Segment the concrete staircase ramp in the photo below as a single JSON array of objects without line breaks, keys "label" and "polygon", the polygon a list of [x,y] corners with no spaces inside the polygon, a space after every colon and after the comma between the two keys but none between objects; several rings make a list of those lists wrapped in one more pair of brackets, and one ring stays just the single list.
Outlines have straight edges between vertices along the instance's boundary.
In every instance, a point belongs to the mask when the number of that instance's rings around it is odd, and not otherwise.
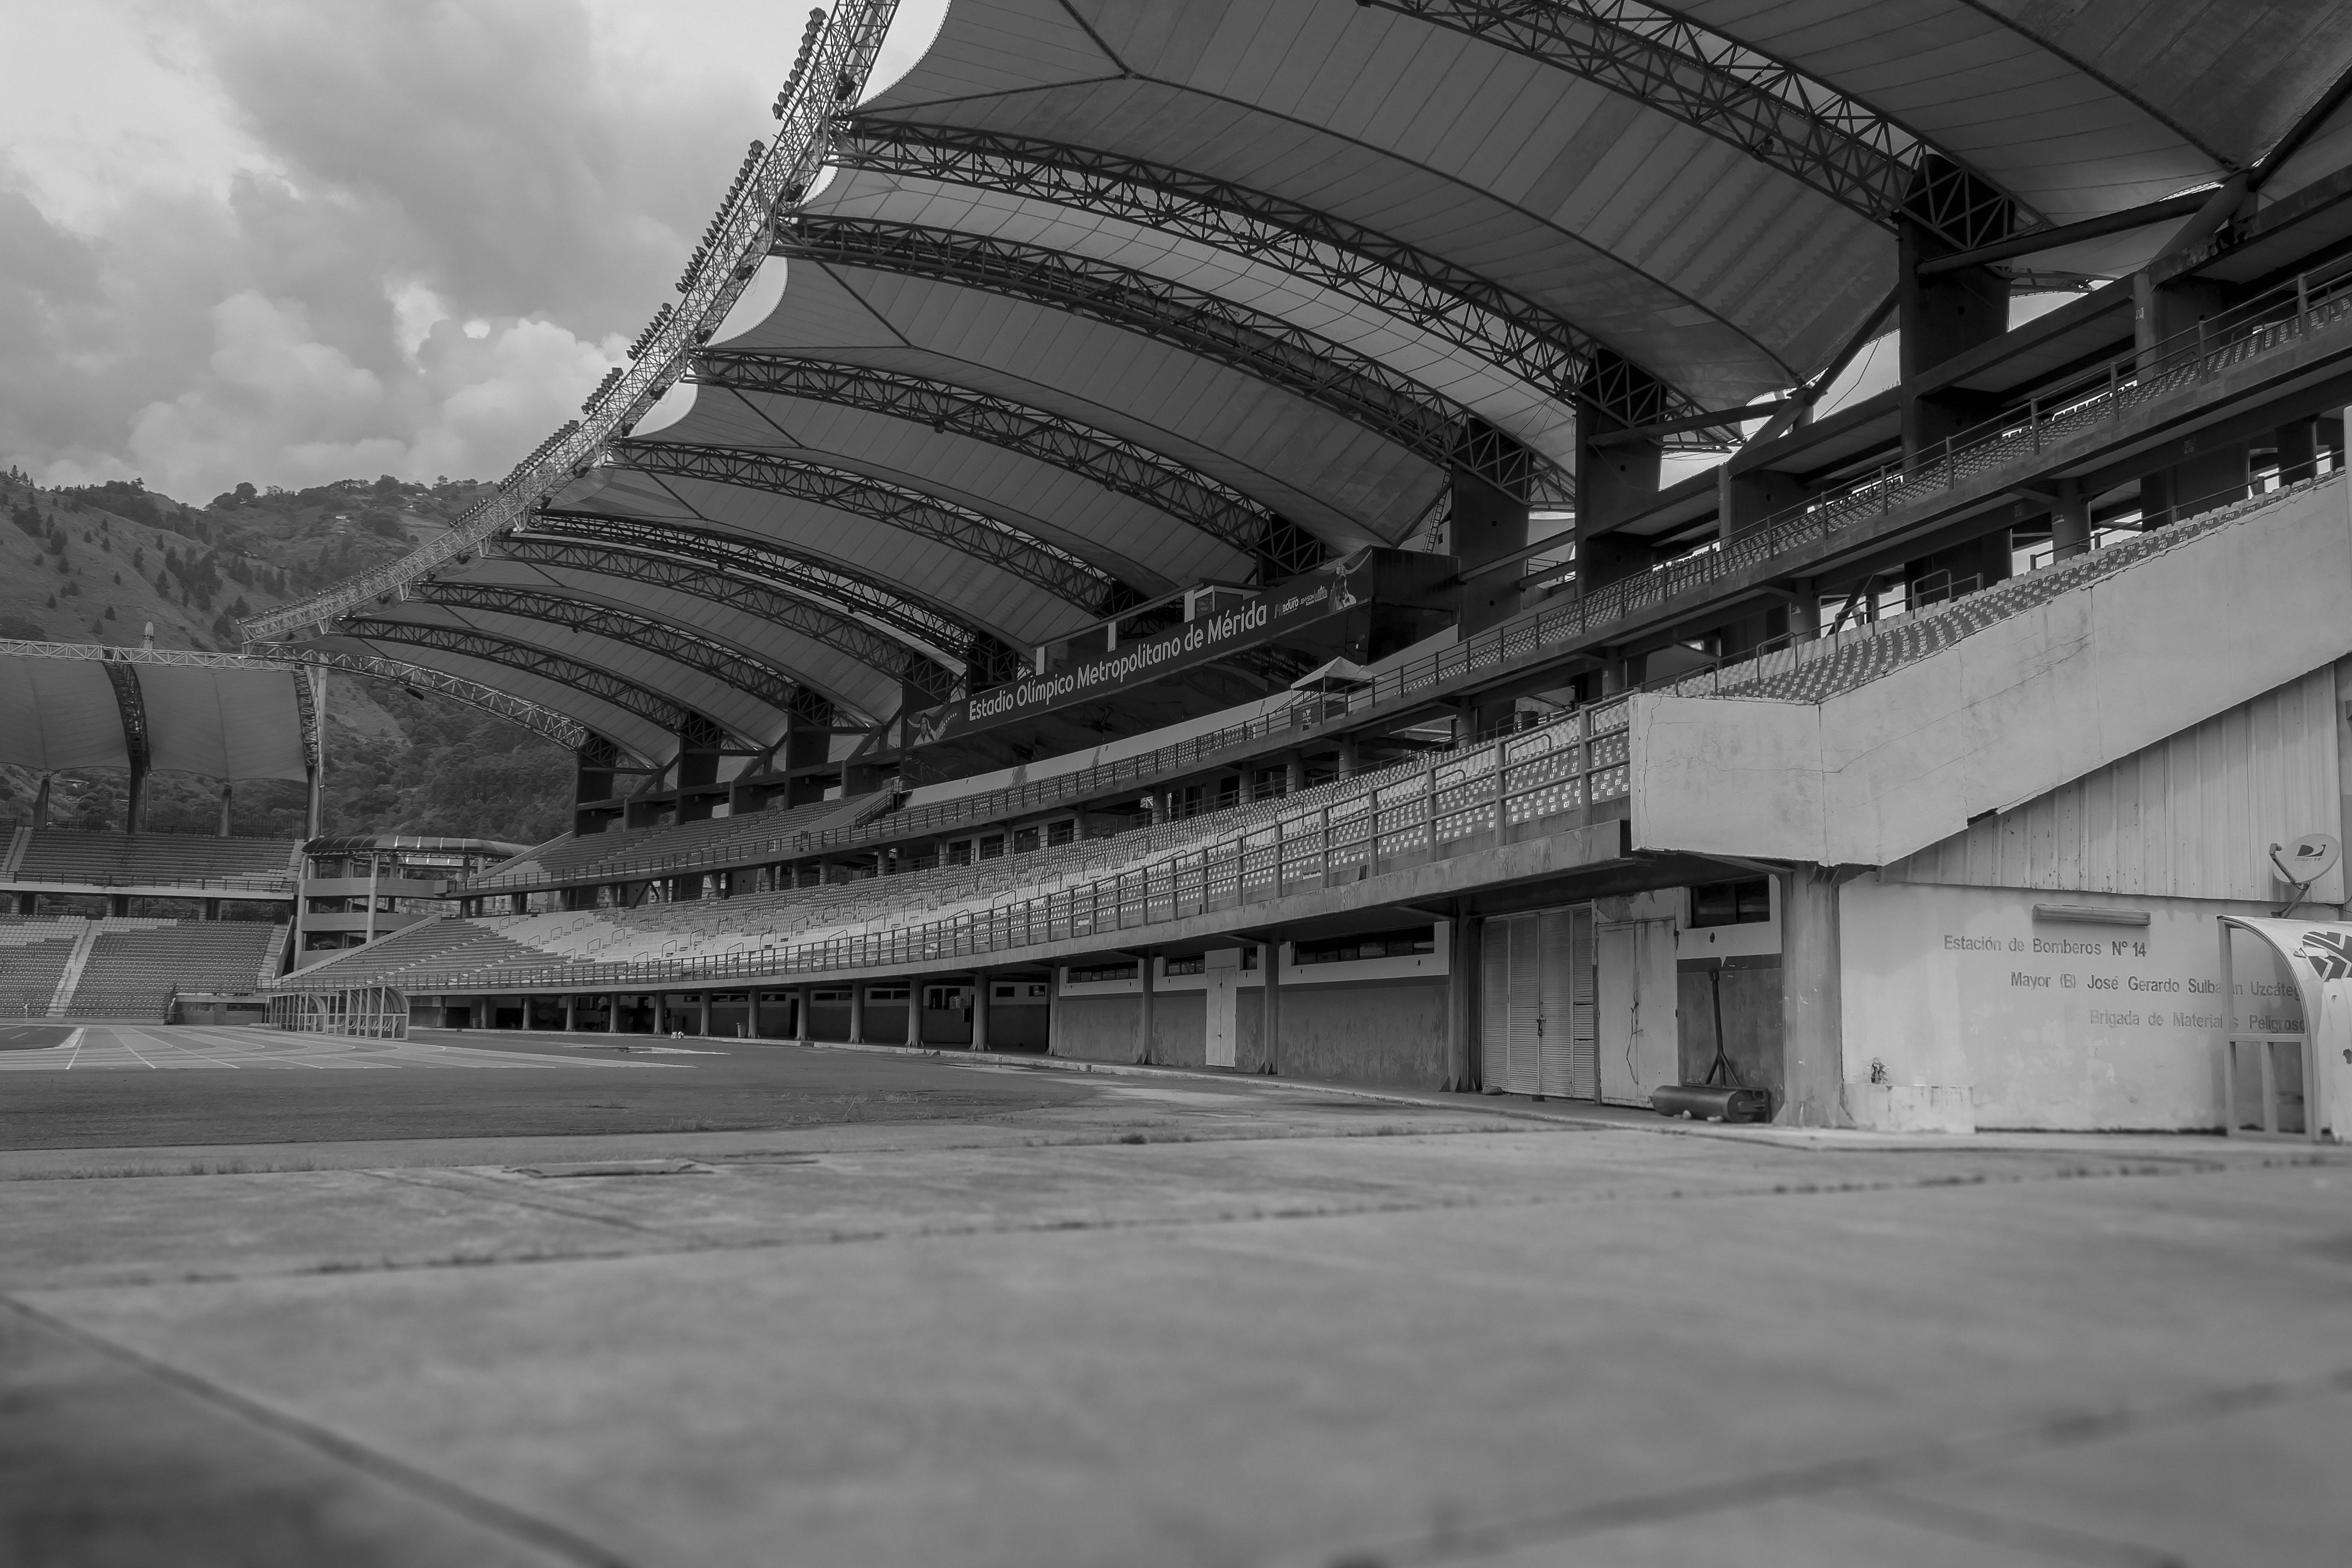
[{"label": "concrete staircase ramp", "polygon": [[2331,476],[2147,534],[1920,616],[1720,672],[1703,694],[1693,686],[1634,697],[1631,722],[1633,847],[1834,864],[1884,866],[1964,832],[1973,821],[2017,807],[2352,655],[2352,505],[2342,476]]}]

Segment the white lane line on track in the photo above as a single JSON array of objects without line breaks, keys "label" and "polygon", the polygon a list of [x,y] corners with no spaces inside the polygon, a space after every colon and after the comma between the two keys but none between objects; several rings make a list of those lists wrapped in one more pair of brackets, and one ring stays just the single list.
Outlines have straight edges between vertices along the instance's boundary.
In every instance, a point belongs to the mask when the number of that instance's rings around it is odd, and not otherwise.
[{"label": "white lane line on track", "polygon": [[83,1028],[77,1027],[68,1037],[67,1043],[71,1048],[71,1053],[66,1065],[66,1070],[70,1070],[78,1059],[87,1031]]},{"label": "white lane line on track", "polygon": [[109,1031],[112,1037],[112,1044],[152,1070],[157,1069],[157,1064],[142,1055],[124,1038],[125,1031],[119,1027]]}]

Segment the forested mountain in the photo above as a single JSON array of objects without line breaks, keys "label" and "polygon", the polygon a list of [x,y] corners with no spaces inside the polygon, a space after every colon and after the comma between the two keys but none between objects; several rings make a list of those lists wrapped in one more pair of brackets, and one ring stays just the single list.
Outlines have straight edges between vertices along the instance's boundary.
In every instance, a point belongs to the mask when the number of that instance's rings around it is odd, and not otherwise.
[{"label": "forested mountain", "polygon": [[[40,489],[15,471],[0,478],[0,637],[138,646],[151,626],[156,647],[236,650],[237,616],[297,596],[403,553],[444,530],[488,489],[469,481],[347,480],[295,492],[243,484],[203,505],[185,503],[127,480],[72,489]],[[463,834],[535,843],[563,830],[569,816],[571,762],[567,752],[524,730],[445,698],[338,676],[330,680],[327,830]],[[187,774],[156,773],[151,786],[150,826],[210,832],[218,823],[218,784]],[[52,820],[121,826],[124,779],[119,772],[62,774],[52,784]],[[233,799],[232,828],[238,833],[297,836],[302,826],[302,786],[283,783],[243,785]],[[38,781],[26,770],[0,765],[0,820],[26,815]]]}]

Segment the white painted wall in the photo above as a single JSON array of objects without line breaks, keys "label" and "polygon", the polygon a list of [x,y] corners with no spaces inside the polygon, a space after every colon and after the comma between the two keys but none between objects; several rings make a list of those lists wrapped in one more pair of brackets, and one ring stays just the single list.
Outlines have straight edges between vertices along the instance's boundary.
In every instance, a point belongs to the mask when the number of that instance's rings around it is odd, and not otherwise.
[{"label": "white painted wall", "polygon": [[[1930,1128],[2207,1129],[2222,1121],[2219,1054],[2222,1022],[2216,912],[2268,913],[2261,905],[2080,892],[2063,902],[2147,912],[2146,928],[2036,921],[2032,906],[2057,900],[2040,889],[1904,885],[1868,875],[1844,886],[1841,909],[1846,1107],[1859,1125],[1892,1130]],[[1883,1063],[1887,1085],[1871,1086],[1873,1062]]]},{"label": "white painted wall", "polygon": [[1631,720],[1633,847],[1879,867],[1966,830],[1972,817],[2016,806],[2352,654],[2352,515],[2340,480],[2279,500],[2184,544],[1985,627],[1950,647],[1820,704],[1643,693],[1633,698]]}]

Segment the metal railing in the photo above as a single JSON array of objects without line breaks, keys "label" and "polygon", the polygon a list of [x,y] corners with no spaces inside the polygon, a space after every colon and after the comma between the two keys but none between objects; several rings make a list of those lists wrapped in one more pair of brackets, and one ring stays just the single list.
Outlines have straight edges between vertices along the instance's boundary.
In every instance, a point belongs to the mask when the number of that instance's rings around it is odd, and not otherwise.
[{"label": "metal railing", "polygon": [[292,975],[279,989],[324,991],[394,983],[410,994],[559,985],[605,989],[862,969],[916,968],[1052,942],[1080,941],[1323,889],[1549,831],[1560,817],[1630,795],[1626,702],[1613,701],[1566,713],[1551,723],[1365,777],[1323,803],[1273,809],[1258,824],[1074,887],[892,928],[822,938],[814,942],[709,956],[619,963],[499,963],[441,970],[403,969],[340,979],[329,969],[307,982]]}]

